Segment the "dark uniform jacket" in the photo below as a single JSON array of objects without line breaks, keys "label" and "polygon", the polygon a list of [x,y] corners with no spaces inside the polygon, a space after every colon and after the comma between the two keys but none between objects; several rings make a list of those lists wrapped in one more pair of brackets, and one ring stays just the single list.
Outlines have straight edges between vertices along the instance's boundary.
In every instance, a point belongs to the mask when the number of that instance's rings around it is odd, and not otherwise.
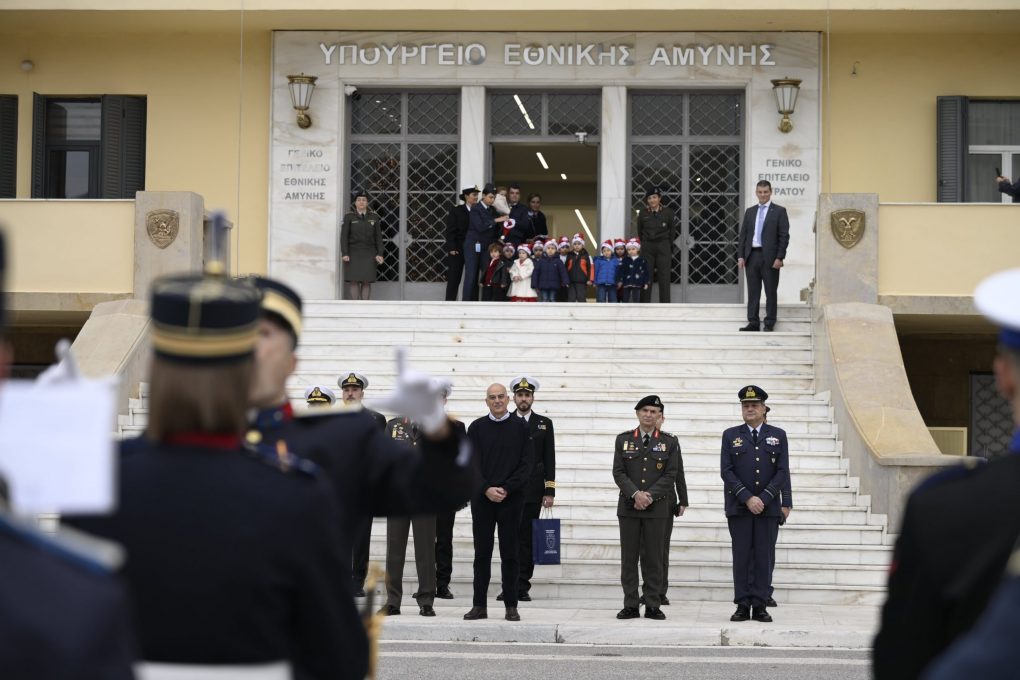
[{"label": "dark uniform jacket", "polygon": [[480,254],[486,253],[488,245],[496,241],[500,230],[495,222],[495,211],[491,206],[487,206],[479,200],[471,210],[469,217],[469,224],[466,236],[465,243],[469,244],[480,243]]},{"label": "dark uniform jacket", "polygon": [[642,208],[635,217],[634,224],[635,233],[641,242],[660,243],[672,243],[677,235],[677,220],[674,212],[670,207],[661,206],[658,211],[652,212],[646,207]]},{"label": "dark uniform jacket", "polygon": [[526,421],[532,438],[535,457],[531,476],[525,486],[524,493],[526,503],[540,503],[543,496],[555,496],[555,438],[553,422],[550,418],[538,414],[532,411],[530,418]]},{"label": "dark uniform jacket", "polygon": [[6,680],[130,680],[133,676],[134,652],[127,601],[120,585],[104,566],[59,547],[47,538],[9,522],[0,513],[0,675]]},{"label": "dark uniform jacket", "polygon": [[[671,500],[675,514],[677,506],[689,507],[688,494],[686,484],[681,450],[678,443],[677,451],[678,455],[678,469],[675,481],[675,490]],[[662,435],[666,435],[678,440],[676,436],[668,432],[662,431]]]},{"label": "dark uniform jacket", "polygon": [[767,424],[762,424],[759,429],[759,438],[757,448],[753,443],[750,429],[745,424],[725,430],[722,437],[721,456],[721,474],[724,486],[725,511],[727,516],[746,515],[752,514],[745,504],[752,496],[758,496],[765,506],[762,516],[782,516],[780,507],[792,507],[789,500],[781,498],[783,489],[787,481],[789,468],[787,435],[784,430]]},{"label": "dark uniform jacket", "polygon": [[1020,177],[1013,183],[1007,180],[999,181],[998,188],[1001,193],[1011,196],[1014,203],[1020,202]]},{"label": "dark uniform jacket", "polygon": [[510,207],[509,218],[515,220],[515,225],[509,232],[505,240],[517,245],[533,239],[536,235],[533,227],[532,220],[526,205],[521,203],[517,203]]},{"label": "dark uniform jacket", "polygon": [[353,606],[350,580],[337,577],[350,571],[341,554],[337,511],[327,479],[318,474],[280,464],[239,446],[204,444],[154,444],[142,438],[122,442],[118,473],[118,510],[107,517],[82,517],[70,522],[82,529],[122,544],[128,556],[123,572],[131,598],[141,660],[179,664],[258,664],[288,659],[301,678],[362,678],[367,665],[367,647],[363,625]]},{"label": "dark uniform jacket", "polygon": [[[790,225],[786,209],[773,202],[769,206],[764,220],[761,237],[763,259],[770,266],[775,259],[785,260],[789,237]],[[749,258],[753,244],[753,239],[757,217],[758,203],[746,210],[743,218],[738,242],[737,257],[745,259]]]},{"label": "dark uniform jacket", "polygon": [[417,424],[413,423],[409,418],[403,417],[397,417],[390,420],[386,423],[385,431],[387,436],[394,441],[402,442],[412,447],[417,447],[422,438],[422,433]]},{"label": "dark uniform jacket", "polygon": [[1020,458],[1015,447],[1012,454],[973,470],[954,468],[921,485],[908,499],[890,570],[887,599],[882,612],[880,630],[874,641],[873,669],[876,680],[917,678],[925,667],[955,640],[974,626],[1000,583],[1010,554],[1020,532],[1020,514],[1016,509],[1016,489],[1020,487]]},{"label": "dark uniform jacket", "polygon": [[[631,517],[671,517],[673,510],[671,500],[674,496],[676,480],[680,467],[680,452],[678,440],[673,436],[658,430],[652,432],[648,447],[643,446],[643,433],[637,428],[618,435],[616,439],[613,472],[614,479],[621,491],[618,503],[617,515]],[[638,490],[649,492],[653,499],[652,505],[641,511],[634,509],[633,496]]]},{"label": "dark uniform jacket", "polygon": [[447,254],[452,251],[461,252],[468,232],[470,217],[470,211],[466,204],[458,204],[450,209],[445,221],[445,240],[444,249]]}]

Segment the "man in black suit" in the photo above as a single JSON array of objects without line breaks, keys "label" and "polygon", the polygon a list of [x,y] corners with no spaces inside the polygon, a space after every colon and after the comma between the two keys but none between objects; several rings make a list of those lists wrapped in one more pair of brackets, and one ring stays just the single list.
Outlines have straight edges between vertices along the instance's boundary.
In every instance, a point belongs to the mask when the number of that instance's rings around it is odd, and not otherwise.
[{"label": "man in black suit", "polygon": [[[974,627],[1000,584],[1020,532],[1020,513],[1016,512],[1015,491],[1020,485],[1020,434],[1014,434],[1007,455],[981,466],[981,459],[969,458],[964,461],[971,464],[954,466],[938,473],[921,483],[908,498],[890,568],[887,600],[883,607],[879,631],[873,643],[873,677],[877,680],[918,678],[933,660]],[[1020,424],[1020,320],[1016,300],[1020,292],[1020,269],[997,273],[978,286],[973,301],[978,310],[1000,327],[999,350],[993,366],[999,392],[1011,405],[1014,423]],[[994,677],[978,674],[972,677]]]},{"label": "man in black suit", "polygon": [[464,265],[464,255],[462,249],[468,231],[471,208],[478,202],[479,189],[475,186],[465,188],[459,196],[464,203],[453,206],[450,210],[445,221],[445,244],[444,249],[447,255],[447,276],[446,301],[456,301],[460,288]]},{"label": "man in black suit", "polygon": [[514,225],[505,239],[516,246],[534,239],[535,233],[528,207],[521,202],[521,188],[519,184],[515,183],[509,185],[507,193],[507,200],[510,210],[508,217],[514,221]]},{"label": "man in black suit", "polygon": [[738,246],[738,267],[744,268],[747,285],[748,324],[739,330],[746,331],[761,331],[761,322],[759,314],[761,288],[764,283],[766,297],[766,315],[764,321],[764,330],[770,332],[774,330],[777,316],[777,294],[780,270],[783,265],[789,240],[789,223],[786,208],[772,202],[772,188],[770,182],[761,179],[756,186],[757,206],[747,209],[742,220]]},{"label": "man in black suit", "polygon": [[518,601],[531,601],[530,590],[534,567],[532,548],[532,520],[538,519],[542,507],[553,508],[555,493],[555,437],[552,419],[533,412],[534,393],[539,387],[539,383],[529,376],[517,376],[511,383],[516,407],[514,414],[525,420],[532,437],[535,458],[531,476],[524,489],[524,507],[520,528],[520,572],[518,582]]}]

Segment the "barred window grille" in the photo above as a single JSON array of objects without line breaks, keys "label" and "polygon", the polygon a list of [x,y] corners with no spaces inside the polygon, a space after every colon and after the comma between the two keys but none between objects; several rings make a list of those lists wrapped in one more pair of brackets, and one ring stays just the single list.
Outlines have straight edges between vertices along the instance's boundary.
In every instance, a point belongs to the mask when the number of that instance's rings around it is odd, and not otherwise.
[{"label": "barred window grille", "polygon": [[972,374],[970,378],[971,416],[969,427],[969,455],[987,458],[995,458],[1006,454],[1015,428],[1012,411],[1008,402],[998,393],[993,374]]},{"label": "barred window grille", "polygon": [[460,97],[457,92],[383,92],[363,91],[360,98],[352,102],[351,118],[350,171],[350,191],[362,189],[369,193],[371,208],[380,214],[385,242],[384,261],[378,272],[379,282],[445,283],[445,264],[443,248],[444,219],[457,194]]},{"label": "barred window grille", "polygon": [[576,132],[585,132],[590,141],[599,135],[601,116],[601,93],[585,91],[553,93],[492,91],[488,94],[490,135],[492,139],[530,137],[568,137],[573,139]]}]

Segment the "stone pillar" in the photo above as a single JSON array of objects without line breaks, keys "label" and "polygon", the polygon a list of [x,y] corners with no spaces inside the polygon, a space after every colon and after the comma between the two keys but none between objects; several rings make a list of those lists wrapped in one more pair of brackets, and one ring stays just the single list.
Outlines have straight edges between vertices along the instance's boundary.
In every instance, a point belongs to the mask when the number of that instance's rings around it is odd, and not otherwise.
[{"label": "stone pillar", "polygon": [[486,157],[486,113],[485,86],[466,86],[461,89],[461,105],[459,157],[459,179],[458,192],[462,187],[477,186],[482,187],[487,180]]},{"label": "stone pillar", "polygon": [[599,219],[600,239],[623,238],[629,224],[630,198],[627,183],[628,147],[627,88],[622,86],[602,87],[602,108],[599,152],[600,158],[598,191],[599,195]]},{"label": "stone pillar", "polygon": [[818,309],[827,304],[853,302],[878,304],[878,194],[825,194],[819,195],[816,223],[816,277],[811,295],[812,302]]},{"label": "stone pillar", "polygon": [[203,265],[204,239],[204,202],[202,196],[191,192],[142,191],[136,193],[135,206],[134,274],[133,294],[135,298],[146,300],[152,280],[168,273],[199,272]]}]

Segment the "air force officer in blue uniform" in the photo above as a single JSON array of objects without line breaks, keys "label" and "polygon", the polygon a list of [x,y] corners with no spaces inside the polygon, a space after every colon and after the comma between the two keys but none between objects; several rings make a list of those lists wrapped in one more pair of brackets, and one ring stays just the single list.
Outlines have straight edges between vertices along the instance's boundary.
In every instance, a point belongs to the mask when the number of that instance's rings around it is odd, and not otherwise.
[{"label": "air force officer in blue uniform", "polygon": [[723,434],[721,448],[721,476],[724,484],[725,506],[732,546],[735,612],[731,617],[732,622],[752,619],[762,622],[772,622],[766,607],[770,592],[772,552],[777,538],[782,505],[790,502],[781,495],[788,476],[788,445],[785,431],[764,423],[766,392],[756,385],[748,385],[738,392],[742,407],[743,425],[727,429]]}]

